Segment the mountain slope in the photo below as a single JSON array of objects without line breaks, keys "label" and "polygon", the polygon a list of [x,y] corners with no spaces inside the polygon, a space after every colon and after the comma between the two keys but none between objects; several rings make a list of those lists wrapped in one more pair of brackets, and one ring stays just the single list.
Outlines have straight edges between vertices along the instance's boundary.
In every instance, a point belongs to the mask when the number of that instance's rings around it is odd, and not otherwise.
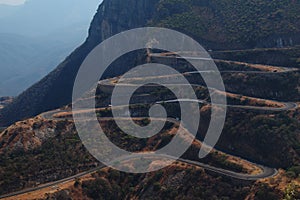
[{"label": "mountain slope", "polygon": [[191,35],[200,41],[205,45],[212,49],[252,48],[259,47],[280,47],[299,44],[300,40],[299,36],[300,30],[300,18],[299,14],[300,8],[300,1],[282,0],[265,1],[259,0],[204,0],[161,0],[158,9],[159,12],[154,24],[158,24],[162,26],[177,29]]},{"label": "mountain slope", "polygon": [[[181,0],[154,0],[150,2],[146,0],[105,0],[101,5],[91,24],[89,32],[89,36],[84,44],[77,49],[62,63],[52,72],[41,81],[30,88],[22,94],[10,105],[5,108],[1,113],[0,125],[7,125],[21,119],[39,114],[41,112],[62,106],[71,102],[71,95],[73,83],[78,69],[80,65],[88,53],[98,44],[105,39],[115,34],[128,29],[150,25],[154,26],[157,25],[176,29],[184,32],[192,36],[198,40],[207,48],[228,48],[232,49],[239,48],[251,48],[260,46],[277,47],[300,44],[299,29],[299,22],[300,2],[296,1],[283,1],[275,0],[270,3],[261,0],[233,1]],[[123,62],[121,66],[128,66],[129,63]],[[248,11],[249,6],[253,6],[254,10]]]}]

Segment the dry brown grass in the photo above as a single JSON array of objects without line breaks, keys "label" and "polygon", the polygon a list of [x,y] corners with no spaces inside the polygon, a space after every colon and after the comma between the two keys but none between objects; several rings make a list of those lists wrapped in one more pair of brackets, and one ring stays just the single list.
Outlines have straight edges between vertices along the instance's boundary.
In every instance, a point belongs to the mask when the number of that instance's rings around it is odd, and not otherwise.
[{"label": "dry brown grass", "polygon": [[[24,199],[28,200],[39,199],[46,199],[46,195],[48,194],[52,194],[62,190],[71,190],[76,191],[76,189],[74,187],[75,180],[72,180],[59,184],[39,190],[23,194],[12,197],[6,198],[3,199],[5,200],[9,200]],[[83,181],[94,180],[91,173],[82,177],[80,177],[80,181]],[[82,199],[81,196],[77,196],[77,199]],[[78,192],[78,194],[82,194],[82,192]]]}]

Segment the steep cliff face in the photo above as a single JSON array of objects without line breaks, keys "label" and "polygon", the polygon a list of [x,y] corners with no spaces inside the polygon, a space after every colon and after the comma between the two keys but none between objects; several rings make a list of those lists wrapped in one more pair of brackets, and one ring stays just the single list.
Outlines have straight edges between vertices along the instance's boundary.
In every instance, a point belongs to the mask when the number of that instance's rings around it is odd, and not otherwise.
[{"label": "steep cliff face", "polygon": [[89,32],[89,36],[87,42],[95,43],[97,44],[111,36],[118,33],[128,29],[133,28],[145,26],[152,17],[156,9],[155,8],[159,0],[153,0],[149,1],[145,0],[128,0],[124,1],[120,0],[105,0],[99,8],[97,13],[92,22]]},{"label": "steep cliff face", "polygon": [[96,14],[94,17],[89,30],[89,35],[85,43],[78,48],[62,63],[52,72],[40,81],[16,98],[14,102],[1,111],[0,116],[0,123],[2,127],[27,117],[34,116],[44,111],[56,108],[67,104],[71,102],[72,88],[78,70],[81,64],[89,52],[102,41],[115,34],[128,29],[145,26],[152,16],[155,9],[155,4],[159,1],[157,0],[104,0],[102,4],[100,5]]}]

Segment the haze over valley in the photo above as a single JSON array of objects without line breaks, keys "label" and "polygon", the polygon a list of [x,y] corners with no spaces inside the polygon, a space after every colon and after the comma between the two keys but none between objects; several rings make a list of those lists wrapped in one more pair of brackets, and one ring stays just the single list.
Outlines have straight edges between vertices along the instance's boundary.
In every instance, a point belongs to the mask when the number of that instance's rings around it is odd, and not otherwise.
[{"label": "haze over valley", "polygon": [[0,96],[15,96],[19,94],[31,85],[39,80],[44,76],[55,68],[59,63],[65,59],[68,54],[84,41],[87,36],[88,28],[91,20],[97,9],[98,0],[91,0],[87,1],[79,0],[73,1],[69,0],[59,1],[55,0],[51,1],[47,0],[27,0],[24,4],[14,5],[0,4],[0,61]]}]

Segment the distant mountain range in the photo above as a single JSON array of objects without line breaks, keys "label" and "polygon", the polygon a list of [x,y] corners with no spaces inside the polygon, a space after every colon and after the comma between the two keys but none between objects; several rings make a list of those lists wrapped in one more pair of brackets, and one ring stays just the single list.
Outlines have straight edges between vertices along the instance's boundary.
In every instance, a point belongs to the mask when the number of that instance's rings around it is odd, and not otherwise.
[{"label": "distant mountain range", "polygon": [[0,63],[0,96],[15,96],[43,77],[52,70],[73,50],[84,41],[87,35],[87,29],[100,1],[101,0],[91,0],[87,1],[81,0],[28,0],[25,4],[18,6],[0,5]]},{"label": "distant mountain range", "polygon": [[[65,29],[73,25],[73,30],[69,30],[70,33],[79,29],[86,31],[99,3],[102,1],[98,0],[91,0],[87,1],[79,0],[27,0],[24,5],[16,6],[10,6],[4,5],[0,6],[0,11],[6,10],[6,17],[1,17],[0,20],[1,28],[1,32],[14,33],[19,33],[26,36],[45,36],[50,35],[54,32],[58,32],[60,30],[66,31]],[[81,27],[77,26],[81,23]]]}]

